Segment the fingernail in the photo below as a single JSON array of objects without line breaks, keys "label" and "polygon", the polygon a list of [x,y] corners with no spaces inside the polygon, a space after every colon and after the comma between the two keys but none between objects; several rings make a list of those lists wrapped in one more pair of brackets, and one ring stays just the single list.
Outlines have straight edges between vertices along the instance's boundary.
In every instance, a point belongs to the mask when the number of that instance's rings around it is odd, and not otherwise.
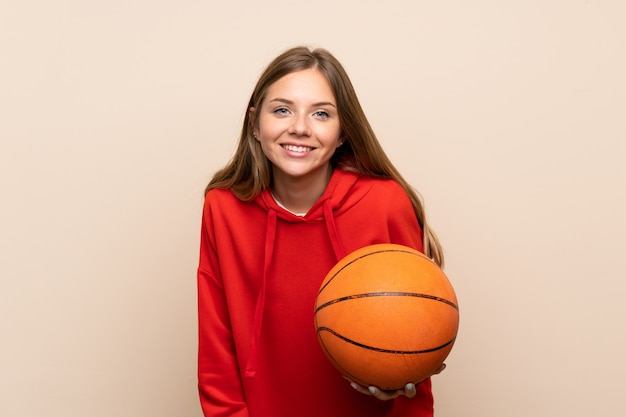
[{"label": "fingernail", "polygon": [[411,391],[415,389],[415,385],[411,383],[407,384],[405,388],[407,391]]},{"label": "fingernail", "polygon": [[368,388],[371,394],[375,395],[377,393],[377,389],[374,387],[371,386]]},{"label": "fingernail", "polygon": [[350,384],[352,388],[356,390],[358,389],[358,385],[355,383],[353,382]]}]

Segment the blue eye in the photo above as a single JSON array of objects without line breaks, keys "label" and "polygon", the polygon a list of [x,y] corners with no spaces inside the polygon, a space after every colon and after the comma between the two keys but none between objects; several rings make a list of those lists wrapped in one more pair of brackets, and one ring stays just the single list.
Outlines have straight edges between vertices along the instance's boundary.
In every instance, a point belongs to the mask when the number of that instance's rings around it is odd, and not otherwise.
[{"label": "blue eye", "polygon": [[323,119],[327,119],[329,117],[329,113],[325,111],[318,111],[314,113],[315,117],[317,117]]},{"label": "blue eye", "polygon": [[289,113],[288,109],[284,108],[285,107],[281,107],[274,110],[274,113],[281,115],[285,115]]}]

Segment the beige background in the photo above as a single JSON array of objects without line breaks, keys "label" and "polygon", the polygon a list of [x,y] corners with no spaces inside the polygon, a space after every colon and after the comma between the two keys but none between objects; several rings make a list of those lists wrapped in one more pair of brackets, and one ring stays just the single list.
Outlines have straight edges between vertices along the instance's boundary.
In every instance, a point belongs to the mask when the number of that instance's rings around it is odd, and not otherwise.
[{"label": "beige background", "polygon": [[195,282],[202,190],[214,170],[223,165],[233,151],[248,96],[262,68],[283,49],[301,43],[327,47],[345,64],[373,125],[394,162],[424,196],[431,220],[446,247],[449,274],[458,292],[462,315],[461,331],[445,372],[434,380],[438,417],[625,416],[623,392],[626,387],[626,255],[626,185],[626,3],[620,0],[470,1],[339,1],[291,2],[159,0],[69,1],[1,1],[0,7],[0,416],[119,417],[199,416],[195,377],[196,328]]}]

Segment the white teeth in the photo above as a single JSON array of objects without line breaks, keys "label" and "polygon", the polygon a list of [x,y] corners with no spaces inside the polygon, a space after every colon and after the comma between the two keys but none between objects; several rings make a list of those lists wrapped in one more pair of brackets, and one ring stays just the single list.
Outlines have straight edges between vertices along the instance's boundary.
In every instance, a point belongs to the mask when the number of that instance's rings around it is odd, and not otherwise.
[{"label": "white teeth", "polygon": [[287,145],[283,145],[284,148],[289,151],[302,153],[307,152],[312,150],[313,148],[301,146]]}]

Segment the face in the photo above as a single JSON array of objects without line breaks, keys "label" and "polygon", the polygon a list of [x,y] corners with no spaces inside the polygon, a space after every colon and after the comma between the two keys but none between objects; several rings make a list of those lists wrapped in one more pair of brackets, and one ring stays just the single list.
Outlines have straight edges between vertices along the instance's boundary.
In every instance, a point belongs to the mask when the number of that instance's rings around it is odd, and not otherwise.
[{"label": "face", "polygon": [[260,109],[250,109],[256,121],[255,133],[265,155],[273,164],[274,181],[301,179],[328,181],[329,160],[341,142],[341,131],[335,98],[328,81],[318,69],[308,69],[288,74],[281,78],[268,88],[266,96]]}]

